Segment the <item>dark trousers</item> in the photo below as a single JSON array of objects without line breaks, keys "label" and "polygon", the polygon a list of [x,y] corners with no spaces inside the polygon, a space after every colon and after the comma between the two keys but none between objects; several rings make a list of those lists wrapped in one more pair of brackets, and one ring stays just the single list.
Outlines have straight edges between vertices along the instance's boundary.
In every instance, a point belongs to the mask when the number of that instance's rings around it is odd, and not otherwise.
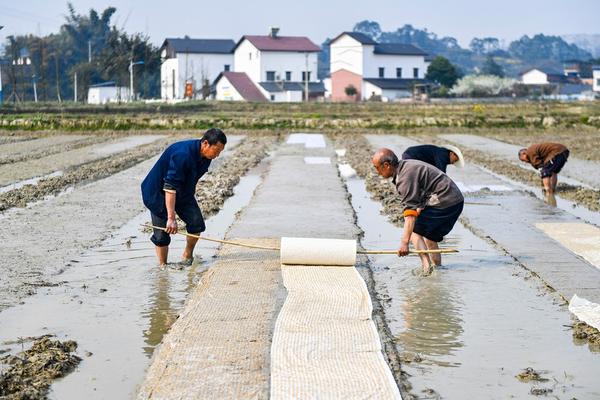
[{"label": "dark trousers", "polygon": [[[188,233],[197,234],[204,232],[206,228],[203,216],[199,207],[195,199],[193,198],[187,201],[182,201],[178,199],[176,202],[176,214],[186,223],[186,229]],[[163,231],[162,230],[154,229],[150,240],[157,246],[161,247],[168,246],[171,240],[170,235]],[[152,224],[159,227],[166,227],[167,219],[157,215],[151,212],[151,216]]]}]

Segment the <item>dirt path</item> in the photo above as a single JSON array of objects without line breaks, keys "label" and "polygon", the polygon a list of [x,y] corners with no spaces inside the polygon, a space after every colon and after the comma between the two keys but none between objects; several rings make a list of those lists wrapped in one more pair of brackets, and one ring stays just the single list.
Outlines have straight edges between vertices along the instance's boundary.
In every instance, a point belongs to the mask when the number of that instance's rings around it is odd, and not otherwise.
[{"label": "dirt path", "polygon": [[0,186],[5,186],[15,182],[39,176],[43,176],[53,172],[65,169],[98,159],[104,158],[116,153],[124,151],[164,138],[162,135],[147,135],[145,136],[135,136],[116,139],[104,144],[99,144],[71,150],[51,155],[37,159],[23,161],[0,166]]}]

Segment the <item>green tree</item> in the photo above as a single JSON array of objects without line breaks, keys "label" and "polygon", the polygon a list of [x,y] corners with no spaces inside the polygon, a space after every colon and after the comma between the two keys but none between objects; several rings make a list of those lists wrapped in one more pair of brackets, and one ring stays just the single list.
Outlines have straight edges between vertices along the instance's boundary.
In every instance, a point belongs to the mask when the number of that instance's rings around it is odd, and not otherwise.
[{"label": "green tree", "polygon": [[346,95],[350,97],[354,97],[358,92],[355,86],[350,84],[351,85],[346,86],[344,90]]},{"label": "green tree", "polygon": [[435,82],[448,88],[452,87],[460,77],[460,75],[456,67],[446,58],[442,56],[437,56],[430,64],[427,70],[426,79]]},{"label": "green tree", "polygon": [[482,74],[487,75],[492,75],[496,76],[501,77],[501,78],[505,76],[502,66],[495,62],[494,57],[492,56],[487,56],[487,57],[483,65],[481,70]]}]

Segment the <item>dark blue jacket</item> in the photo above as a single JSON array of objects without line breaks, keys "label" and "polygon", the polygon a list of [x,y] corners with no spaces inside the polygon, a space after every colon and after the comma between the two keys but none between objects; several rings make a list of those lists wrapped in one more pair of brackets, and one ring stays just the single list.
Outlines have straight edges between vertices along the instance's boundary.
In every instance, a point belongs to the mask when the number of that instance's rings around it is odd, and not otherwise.
[{"label": "dark blue jacket", "polygon": [[420,145],[407,148],[402,155],[402,159],[405,160],[410,159],[422,161],[436,167],[443,172],[446,173],[447,166],[450,162],[449,150],[445,148],[432,145]]},{"label": "dark blue jacket", "polygon": [[144,204],[153,214],[166,219],[167,214],[164,189],[172,189],[176,191],[176,203],[187,202],[191,200],[195,201],[195,191],[198,180],[208,171],[211,160],[205,158],[200,155],[200,148],[201,140],[196,139],[177,142],[169,146],[160,157],[141,184],[142,196]]}]

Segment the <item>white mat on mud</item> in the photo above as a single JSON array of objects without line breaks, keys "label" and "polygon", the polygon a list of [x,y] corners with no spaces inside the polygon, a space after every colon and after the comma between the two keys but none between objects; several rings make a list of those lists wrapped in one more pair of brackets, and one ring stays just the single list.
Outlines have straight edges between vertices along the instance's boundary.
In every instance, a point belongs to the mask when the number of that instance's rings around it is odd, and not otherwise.
[{"label": "white mat on mud", "polygon": [[366,285],[355,268],[312,266],[282,266],[282,276],[288,295],[276,321],[271,350],[271,399],[402,399],[390,370],[383,357],[379,336],[371,316],[372,306]]},{"label": "white mat on mud", "polygon": [[547,235],[571,251],[577,254],[596,267],[600,269],[600,229],[592,225],[585,223],[537,223],[536,227],[542,231]]},{"label": "white mat on mud", "polygon": [[295,133],[288,136],[287,144],[304,144],[306,148],[325,148],[326,146],[325,140],[322,134],[313,134]]},{"label": "white mat on mud", "polygon": [[600,330],[600,305],[589,301],[574,294],[569,303],[569,311],[573,313],[580,320],[595,328]]}]

